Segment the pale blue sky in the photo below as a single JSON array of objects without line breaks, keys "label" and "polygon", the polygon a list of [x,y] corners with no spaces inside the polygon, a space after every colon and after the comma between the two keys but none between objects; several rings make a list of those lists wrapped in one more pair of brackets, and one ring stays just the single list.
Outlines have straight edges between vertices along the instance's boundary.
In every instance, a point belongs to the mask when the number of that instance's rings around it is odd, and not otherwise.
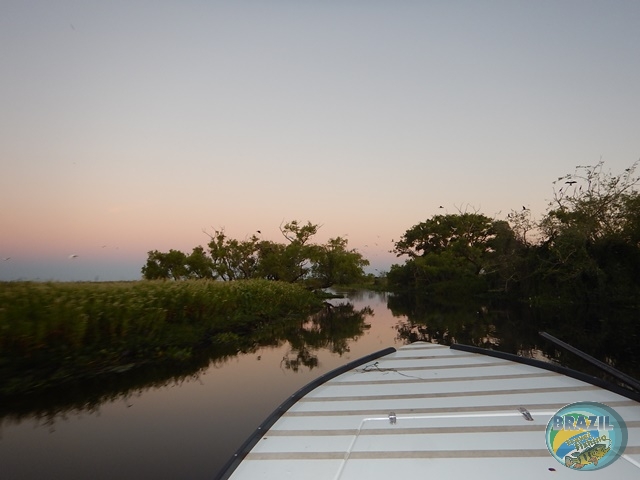
[{"label": "pale blue sky", "polygon": [[322,224],[318,242],[342,234],[381,271],[400,261],[386,252],[405,230],[435,214],[466,208],[500,218],[525,204],[539,218],[552,194],[552,181],[581,164],[595,164],[602,158],[613,172],[620,172],[640,158],[640,2],[636,1],[185,1],[1,1],[0,6],[0,162],[0,279],[114,280],[138,278],[148,250],[188,250],[208,240],[202,230],[224,227],[229,235],[242,239],[260,228],[265,238],[280,241],[280,222],[295,219]]}]

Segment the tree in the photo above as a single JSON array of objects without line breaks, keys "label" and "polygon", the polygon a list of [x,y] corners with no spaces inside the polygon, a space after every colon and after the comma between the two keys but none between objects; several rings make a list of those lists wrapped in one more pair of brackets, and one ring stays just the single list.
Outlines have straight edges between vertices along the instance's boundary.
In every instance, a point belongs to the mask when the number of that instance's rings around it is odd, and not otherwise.
[{"label": "tree", "polygon": [[493,220],[481,214],[462,212],[458,214],[437,215],[410,228],[395,245],[394,251],[396,255],[409,257],[403,266],[394,266],[389,273],[389,283],[399,288],[409,287],[434,293],[470,291],[477,292],[487,287],[490,280],[501,281],[507,273],[505,269],[509,265],[506,260],[517,244],[515,236],[507,222]]},{"label": "tree", "polygon": [[335,284],[352,284],[361,281],[364,277],[363,267],[369,265],[369,261],[363,258],[363,256],[354,249],[348,250],[348,240],[339,237],[329,240],[327,244],[321,246],[318,250],[316,261],[312,268],[313,278],[317,280],[320,288],[326,288]]},{"label": "tree", "polygon": [[149,280],[160,279],[169,279],[169,273],[168,266],[163,262],[164,254],[156,250],[148,251],[148,256],[146,264],[142,268],[141,272],[144,278]]},{"label": "tree", "polygon": [[187,257],[183,252],[171,249],[168,253],[163,253],[156,250],[148,252],[148,257],[146,265],[142,269],[142,274],[145,279],[170,279],[177,280],[184,279],[189,277],[189,270],[187,266]]},{"label": "tree", "polygon": [[558,185],[547,212],[540,222],[535,222],[526,208],[508,213],[506,221],[494,220],[477,213],[460,212],[456,215],[438,215],[407,230],[392,250],[398,255],[407,257],[405,264],[392,266],[388,276],[388,284],[397,290],[409,288],[430,293],[432,297],[477,292],[482,288],[504,292],[527,300],[548,298],[557,301],[562,298],[585,305],[592,303],[637,303],[640,293],[640,177],[635,173],[640,160],[617,176],[605,170],[603,161],[594,166],[577,166],[574,173],[558,177],[553,185]]},{"label": "tree", "polygon": [[613,296],[620,296],[620,292],[625,292],[623,296],[635,295],[640,288],[638,277],[640,270],[640,200],[637,188],[640,178],[635,173],[638,161],[618,175],[604,170],[604,164],[601,160],[596,166],[577,166],[575,172],[558,178],[553,184],[560,182],[561,186],[555,191],[547,212],[540,224],[544,239],[538,251],[539,262],[536,274],[540,279],[539,285],[557,294],[561,292],[573,296],[578,296],[582,302],[600,301]]},{"label": "tree", "polygon": [[491,240],[495,239],[498,232],[495,221],[481,214],[475,213],[462,213],[458,214],[437,215],[410,228],[395,245],[394,251],[397,256],[407,255],[411,258],[422,257],[432,254],[439,255],[445,252],[452,252],[458,257],[464,258],[475,267],[478,273],[483,267],[484,258],[492,251]]},{"label": "tree", "polygon": [[294,220],[280,226],[280,230],[287,243],[279,243],[263,240],[254,235],[242,241],[230,238],[225,234],[224,229],[214,230],[213,234],[206,233],[209,237],[208,252],[201,246],[195,247],[189,256],[174,250],[164,253],[156,251],[149,251],[147,262],[142,271],[144,278],[151,279],[162,278],[185,279],[189,278],[204,279],[220,279],[226,281],[259,278],[288,282],[303,282],[310,288],[325,288],[337,283],[348,283],[358,281],[364,277],[363,267],[369,264],[357,251],[348,249],[348,240],[338,237],[323,245],[314,244],[311,240],[321,226],[308,222],[304,224]]},{"label": "tree", "polygon": [[317,232],[320,226],[308,222],[303,226],[296,220],[292,221],[280,226],[280,230],[282,234],[289,243],[281,250],[281,271],[285,272],[285,281],[294,282],[305,279],[309,274],[313,265],[317,260],[319,252],[318,246],[313,244],[308,243]]},{"label": "tree", "polygon": [[288,243],[284,244],[279,244],[271,242],[262,242],[259,249],[260,253],[260,275],[267,278],[291,282],[303,281],[311,288],[326,288],[337,283],[342,284],[353,283],[361,280],[364,276],[363,267],[370,263],[356,251],[348,249],[348,241],[340,237],[331,239],[324,245],[312,244],[311,240],[320,227],[309,222],[303,225],[295,220],[280,226],[280,231]]},{"label": "tree", "polygon": [[605,236],[624,232],[637,214],[637,203],[638,193],[636,189],[640,179],[635,173],[639,162],[636,162],[619,175],[614,175],[604,169],[604,161],[600,162],[594,166],[577,166],[575,172],[558,178],[554,183],[563,182],[558,190],[554,190],[554,197],[549,206],[548,212],[540,224],[548,242],[553,242],[561,235],[567,232],[573,232],[581,236],[586,240],[593,242]]},{"label": "tree", "polygon": [[208,244],[210,257],[213,271],[223,280],[233,280],[254,278],[258,267],[258,246],[260,239],[254,235],[247,240],[241,241],[228,238],[224,232],[224,228],[220,230],[215,230],[213,235],[206,234],[212,239]]},{"label": "tree", "polygon": [[507,221],[518,243],[524,247],[529,247],[537,243],[534,238],[537,238],[538,224],[532,217],[530,209],[522,207],[524,208],[521,210],[512,210],[507,216]]},{"label": "tree", "polygon": [[213,263],[210,257],[208,257],[203,247],[199,246],[193,248],[192,252],[186,259],[185,263],[189,273],[189,278],[204,279],[215,279],[218,275],[214,272]]},{"label": "tree", "polygon": [[308,221],[306,225],[300,225],[296,219],[287,223],[283,227],[281,224],[280,230],[283,236],[292,244],[296,243],[300,245],[305,245],[317,232],[320,227],[319,225],[315,225]]},{"label": "tree", "polygon": [[626,221],[622,229],[621,234],[622,238],[631,245],[640,248],[640,196],[636,191],[635,194],[628,197],[624,203]]}]

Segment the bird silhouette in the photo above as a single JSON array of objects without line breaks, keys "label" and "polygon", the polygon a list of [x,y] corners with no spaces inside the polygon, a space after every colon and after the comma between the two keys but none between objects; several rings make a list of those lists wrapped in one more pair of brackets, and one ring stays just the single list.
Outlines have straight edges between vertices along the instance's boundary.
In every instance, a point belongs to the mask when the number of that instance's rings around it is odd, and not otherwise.
[{"label": "bird silhouette", "polygon": [[573,181],[566,181],[565,184],[572,185],[578,182],[571,180]]},{"label": "bird silhouette", "polygon": [[67,258],[72,259],[74,259],[78,257],[78,255],[76,254],[72,254]]}]

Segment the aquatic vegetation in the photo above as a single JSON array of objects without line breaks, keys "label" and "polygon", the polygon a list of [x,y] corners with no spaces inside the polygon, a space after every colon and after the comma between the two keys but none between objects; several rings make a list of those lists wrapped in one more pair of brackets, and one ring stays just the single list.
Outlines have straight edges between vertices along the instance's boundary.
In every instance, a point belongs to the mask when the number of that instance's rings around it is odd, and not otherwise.
[{"label": "aquatic vegetation", "polygon": [[219,282],[207,280],[180,281],[160,281],[81,283],[47,282],[0,282],[0,376],[6,380],[0,387],[0,396],[50,387],[74,379],[124,371],[144,363],[170,360],[179,362],[189,359],[195,349],[211,344],[217,334],[242,336],[269,322],[289,316],[303,316],[319,308],[322,302],[315,294],[299,286],[281,282],[258,280]]}]

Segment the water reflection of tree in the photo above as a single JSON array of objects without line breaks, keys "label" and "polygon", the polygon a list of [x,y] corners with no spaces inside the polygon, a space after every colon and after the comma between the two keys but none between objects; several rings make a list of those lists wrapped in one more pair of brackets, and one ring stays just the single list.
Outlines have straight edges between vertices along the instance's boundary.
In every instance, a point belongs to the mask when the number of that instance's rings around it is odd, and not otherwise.
[{"label": "water reflection of tree", "polygon": [[367,302],[371,304],[380,302],[381,301],[386,301],[389,295],[389,292],[383,292],[371,290],[361,289],[344,289],[332,288],[331,291],[338,294],[346,296],[350,301]]},{"label": "water reflection of tree", "polygon": [[357,311],[351,303],[342,303],[337,305],[327,304],[326,308],[310,317],[289,330],[285,336],[291,347],[290,351],[284,356],[281,365],[294,371],[298,371],[303,366],[312,369],[318,365],[317,351],[323,349],[342,355],[349,351],[349,343],[361,336],[370,325],[365,323],[365,318],[374,314],[369,306]]},{"label": "water reflection of tree", "polygon": [[640,340],[640,325],[638,311],[634,309],[584,307],[576,304],[539,307],[513,302],[508,304],[484,301],[480,299],[462,298],[455,304],[434,300],[426,296],[405,296],[396,295],[388,297],[388,306],[395,316],[406,316],[406,320],[399,321],[396,327],[398,338],[406,342],[425,341],[448,345],[459,343],[474,345],[532,358],[546,359],[583,372],[606,378],[600,371],[575,355],[554,346],[539,336],[538,332],[545,331],[598,359],[636,378],[640,377],[640,355],[637,346]]},{"label": "water reflection of tree", "polygon": [[[543,330],[600,360],[636,378],[640,378],[640,351],[637,346],[640,339],[640,316],[637,309],[629,308],[588,308],[574,305],[561,307],[536,309],[537,322]],[[546,356],[555,361],[573,368],[589,371],[594,374],[598,372],[576,356],[545,341],[539,341]]]},{"label": "water reflection of tree", "polygon": [[357,310],[349,302],[328,307],[310,317],[282,319],[278,322],[266,324],[247,335],[228,333],[218,334],[213,337],[210,345],[204,345],[199,349],[195,349],[182,362],[170,361],[163,363],[144,364],[124,372],[103,375],[98,378],[89,378],[66,384],[65,388],[48,391],[45,399],[42,395],[22,396],[18,398],[3,398],[0,402],[0,428],[3,423],[18,422],[25,418],[34,417],[43,425],[53,425],[56,420],[70,414],[98,411],[103,403],[129,399],[151,388],[178,386],[184,382],[195,381],[210,367],[223,367],[228,360],[241,354],[252,353],[263,347],[279,347],[287,343],[292,347],[282,361],[283,367],[298,372],[302,367],[312,369],[318,366],[318,350],[325,349],[341,355],[349,351],[349,344],[363,334],[371,326],[365,322],[367,316],[374,315],[369,307]]},{"label": "water reflection of tree", "polygon": [[396,327],[398,338],[407,342],[421,341],[432,342],[447,345],[454,343],[461,343],[489,347],[497,345],[499,341],[496,335],[496,329],[492,312],[482,303],[468,299],[463,299],[459,303],[436,302],[425,296],[408,296],[396,295],[388,298],[388,306],[395,316],[406,316],[407,321],[400,321]]},{"label": "water reflection of tree", "polygon": [[121,373],[106,374],[96,378],[88,378],[80,382],[69,382],[65,387],[48,391],[46,396],[39,395],[23,396],[15,398],[3,398],[0,404],[0,427],[4,424],[17,423],[26,418],[34,418],[37,422],[52,428],[57,419],[64,419],[68,416],[82,412],[97,412],[102,404],[122,400],[128,402],[131,398],[141,395],[146,389],[179,386],[185,382],[197,381],[210,363],[210,359],[206,352],[200,352],[188,361],[177,364],[172,362],[149,364]]}]

